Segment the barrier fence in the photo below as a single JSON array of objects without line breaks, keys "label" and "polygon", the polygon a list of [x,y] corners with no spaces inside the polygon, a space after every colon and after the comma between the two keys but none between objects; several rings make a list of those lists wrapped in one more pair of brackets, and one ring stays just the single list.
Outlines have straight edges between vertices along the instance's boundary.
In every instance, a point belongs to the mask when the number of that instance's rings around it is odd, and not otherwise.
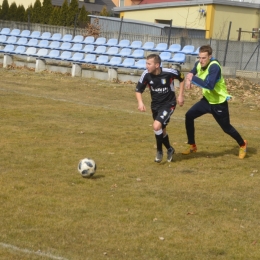
[{"label": "barrier fence", "polygon": [[[213,55],[222,65],[225,60],[225,66],[235,68],[235,70],[258,71],[260,67],[259,54],[259,42],[253,42],[229,41],[227,50],[226,48],[227,44],[227,40],[206,39],[194,38],[182,36],[180,37],[174,36],[170,36],[170,44],[178,43],[182,46],[189,45],[193,45],[196,49],[200,46],[206,44],[210,44],[213,49]],[[83,28],[78,28],[57,26],[41,24],[30,24],[22,22],[8,21],[0,20],[0,28],[8,28],[12,29],[16,28],[22,30],[26,30],[30,27],[30,31],[35,31],[55,33],[78,35],[86,35],[86,30]],[[157,35],[140,34],[126,33],[122,31],[120,35],[118,30],[116,31],[102,31],[101,29],[99,36],[105,37],[108,39],[112,38],[123,39],[127,39],[131,41],[138,40],[143,42],[151,41],[157,44],[161,42],[168,43],[168,36]]]}]

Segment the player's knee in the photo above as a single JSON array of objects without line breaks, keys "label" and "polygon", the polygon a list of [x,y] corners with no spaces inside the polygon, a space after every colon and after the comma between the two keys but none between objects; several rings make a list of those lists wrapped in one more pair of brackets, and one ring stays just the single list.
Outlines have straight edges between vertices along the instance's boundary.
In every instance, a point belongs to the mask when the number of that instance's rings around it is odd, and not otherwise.
[{"label": "player's knee", "polygon": [[153,123],[153,129],[154,131],[158,131],[162,129],[162,126],[160,122],[156,121]]},{"label": "player's knee", "polygon": [[194,118],[192,111],[191,112],[190,110],[186,112],[185,116],[186,120],[193,120]]}]

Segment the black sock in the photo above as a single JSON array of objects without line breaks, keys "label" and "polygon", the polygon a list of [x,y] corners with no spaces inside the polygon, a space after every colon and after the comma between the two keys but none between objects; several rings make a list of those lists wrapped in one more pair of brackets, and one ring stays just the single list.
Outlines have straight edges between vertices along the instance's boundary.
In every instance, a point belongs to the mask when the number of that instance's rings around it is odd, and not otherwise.
[{"label": "black sock", "polygon": [[163,137],[163,133],[159,134],[161,135],[155,135],[157,146],[157,151],[161,151],[162,152]]},{"label": "black sock", "polygon": [[167,133],[163,138],[163,143],[167,150],[171,147],[169,140],[169,137]]}]

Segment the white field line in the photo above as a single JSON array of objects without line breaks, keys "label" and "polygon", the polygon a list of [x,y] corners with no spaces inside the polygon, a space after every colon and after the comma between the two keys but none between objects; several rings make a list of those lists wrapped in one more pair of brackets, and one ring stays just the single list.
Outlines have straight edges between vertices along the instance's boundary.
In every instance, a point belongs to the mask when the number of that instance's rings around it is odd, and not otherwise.
[{"label": "white field line", "polygon": [[23,253],[33,255],[37,255],[43,257],[50,258],[48,259],[61,260],[69,260],[66,258],[57,256],[51,255],[53,254],[46,253],[39,251],[34,251],[27,249],[20,248],[13,245],[8,244],[0,242],[0,247],[8,249],[12,251],[22,252]]},{"label": "white field line", "polygon": [[[52,100],[56,101],[69,103],[79,105],[87,106],[92,107],[96,107],[103,108],[109,110],[119,111],[133,114],[137,114],[151,117],[151,113],[150,112],[142,113],[138,111],[127,110],[123,109],[114,108],[109,106],[100,105],[90,104],[83,102],[79,102],[71,100],[59,98],[43,95],[30,94],[23,92],[15,90],[11,90],[2,88],[0,88],[0,91],[18,94],[21,95],[33,97],[38,98],[43,98],[48,100]],[[255,126],[256,127],[248,127],[244,125],[236,125],[235,128],[239,127],[239,128],[255,130],[260,130],[260,128]],[[208,125],[214,125],[216,124],[214,120],[212,123],[211,123],[206,120],[200,119],[200,123],[202,123]],[[179,120],[183,121],[186,119],[183,117],[177,117],[173,115],[173,120]]]}]

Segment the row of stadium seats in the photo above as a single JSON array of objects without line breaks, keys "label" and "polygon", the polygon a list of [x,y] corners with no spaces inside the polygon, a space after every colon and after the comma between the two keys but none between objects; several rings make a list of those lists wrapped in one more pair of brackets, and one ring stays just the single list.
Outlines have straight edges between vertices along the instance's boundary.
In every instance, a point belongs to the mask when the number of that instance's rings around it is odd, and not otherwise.
[{"label": "row of stadium seats", "polygon": [[[0,52],[1,53],[12,55],[24,55],[36,57],[41,58],[66,59],[67,60],[72,59],[72,61],[75,61],[83,59],[84,54],[93,54],[87,57],[102,57],[101,60],[106,61],[112,56],[122,58],[142,59],[144,58],[144,51],[140,49],[136,49],[131,54],[131,49],[123,48],[119,54],[114,48],[119,49],[116,47],[111,47],[106,51],[102,52],[97,50],[98,49],[106,46],[98,46],[95,51],[77,50],[76,48],[66,49],[53,49],[51,50],[47,48],[42,48],[30,47],[26,48],[26,46],[18,45],[15,49],[15,45],[6,45]],[[162,62],[166,62],[182,64],[185,63],[186,55],[182,53],[176,53],[172,54],[171,52],[161,52],[160,55]]]},{"label": "row of stadium seats", "polygon": [[136,49],[142,49],[148,51],[155,51],[159,52],[166,51],[174,53],[183,53],[187,55],[198,55],[199,48],[195,49],[194,45],[185,45],[182,49],[180,44],[173,44],[168,47],[168,43],[158,43],[157,45],[153,42],[149,41],[142,43],[142,41],[136,41],[130,42],[129,40],[125,39],[118,41],[118,39],[112,38],[107,40],[105,37],[99,37],[96,39],[92,36],[83,37],[85,36],[81,35],[77,35],[73,37],[71,34],[66,34],[63,36],[59,33],[54,33],[52,36],[50,32],[43,32],[42,34],[38,31],[33,31],[32,33],[28,30],[21,31],[17,29],[10,30],[9,28],[3,28],[0,32],[0,44],[11,44],[32,46],[39,45],[39,47],[44,47],[40,44],[51,45],[50,42],[55,41],[54,45],[58,45],[58,43],[74,43],[83,44],[99,45],[108,47],[112,47]]}]

